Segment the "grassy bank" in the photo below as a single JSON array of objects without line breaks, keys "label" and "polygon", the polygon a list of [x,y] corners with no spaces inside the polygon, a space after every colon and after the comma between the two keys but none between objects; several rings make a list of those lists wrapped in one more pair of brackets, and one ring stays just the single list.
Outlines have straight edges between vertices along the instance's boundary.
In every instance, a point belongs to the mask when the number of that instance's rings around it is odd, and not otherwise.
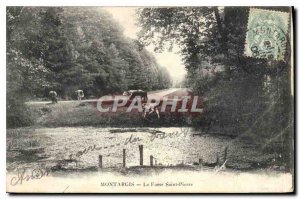
[{"label": "grassy bank", "polygon": [[46,103],[32,103],[27,105],[31,110],[33,117],[35,121],[35,126],[51,127],[84,126],[119,127],[132,127],[137,126],[141,127],[146,126],[181,126],[187,124],[186,120],[183,116],[176,114],[165,113],[161,113],[161,118],[157,120],[157,116],[155,114],[151,115],[145,119],[142,117],[142,113],[135,111],[130,112],[126,113],[126,108],[120,108],[117,112],[113,113],[102,113],[97,110],[95,102],[84,102],[72,101],[70,102],[60,102],[56,104]]}]

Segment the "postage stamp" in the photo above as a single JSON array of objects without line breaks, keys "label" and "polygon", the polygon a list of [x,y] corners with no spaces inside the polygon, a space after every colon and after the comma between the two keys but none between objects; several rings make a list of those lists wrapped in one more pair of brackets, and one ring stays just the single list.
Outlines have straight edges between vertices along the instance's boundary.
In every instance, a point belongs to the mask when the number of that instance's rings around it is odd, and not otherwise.
[{"label": "postage stamp", "polygon": [[248,22],[246,39],[245,46],[244,55],[249,57],[260,58],[272,59],[277,61],[284,60],[286,52],[286,47],[288,44],[288,33],[289,13],[285,12],[276,11],[261,9],[250,8]]}]

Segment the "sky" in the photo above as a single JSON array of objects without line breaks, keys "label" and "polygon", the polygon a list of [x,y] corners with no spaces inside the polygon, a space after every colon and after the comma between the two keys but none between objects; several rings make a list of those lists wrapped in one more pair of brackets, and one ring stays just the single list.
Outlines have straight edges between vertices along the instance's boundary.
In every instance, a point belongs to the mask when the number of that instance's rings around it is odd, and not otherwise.
[{"label": "sky", "polygon": [[[154,46],[147,46],[146,49],[152,53],[155,57],[158,63],[169,71],[171,77],[174,83],[183,79],[183,78],[186,73],[185,67],[182,62],[181,60],[181,56],[180,55],[176,53],[176,47],[175,47],[173,52],[169,52],[165,51],[161,53],[158,53],[154,52]],[[105,7],[107,8],[103,8],[110,13],[117,22],[123,27],[125,36],[126,36],[133,39],[137,39],[137,32],[138,32],[140,28],[136,25],[137,21],[137,17],[135,15],[135,7]]]}]

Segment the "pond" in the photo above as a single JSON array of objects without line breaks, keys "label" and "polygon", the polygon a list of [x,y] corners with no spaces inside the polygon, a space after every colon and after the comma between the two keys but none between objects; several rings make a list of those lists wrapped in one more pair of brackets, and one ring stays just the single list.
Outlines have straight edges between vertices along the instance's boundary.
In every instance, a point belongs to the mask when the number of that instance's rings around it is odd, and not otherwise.
[{"label": "pond", "polygon": [[[203,134],[190,128],[180,128],[176,127],[168,128],[140,128],[128,129],[85,127],[63,127],[59,128],[33,128],[7,129],[7,171],[14,171],[19,168],[42,166],[48,168],[57,166],[60,161],[74,160],[76,167],[84,168],[93,167],[98,167],[99,163],[99,155],[102,155],[102,164],[103,168],[122,168],[123,164],[123,149],[125,149],[127,167],[138,166],[140,163],[140,158],[139,145],[143,145],[143,165],[150,165],[150,154],[154,157],[153,164],[166,166],[183,165],[194,165],[199,163],[199,160],[207,164],[214,164],[217,160],[224,161],[225,155],[225,149],[227,146],[226,166],[235,169],[252,169],[257,166],[261,165],[265,162],[272,161],[273,156],[270,154],[264,154],[258,150],[255,145],[242,139],[210,134]],[[69,161],[69,167],[72,167],[72,161]]]}]

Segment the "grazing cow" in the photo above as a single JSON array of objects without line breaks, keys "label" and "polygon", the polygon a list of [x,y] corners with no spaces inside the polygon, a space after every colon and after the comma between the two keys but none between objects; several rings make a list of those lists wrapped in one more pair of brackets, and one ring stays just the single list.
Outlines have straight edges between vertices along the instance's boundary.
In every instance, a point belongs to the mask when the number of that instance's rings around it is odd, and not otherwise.
[{"label": "grazing cow", "polygon": [[84,94],[83,90],[78,90],[74,92],[78,95],[77,96],[78,101],[81,101],[84,96]]},{"label": "grazing cow", "polygon": [[140,96],[143,101],[147,101],[148,99],[147,92],[144,91],[139,89],[140,90],[132,90],[126,91],[122,94],[125,96],[129,96],[130,101],[131,100],[135,98],[136,96]]},{"label": "grazing cow", "polygon": [[144,103],[142,104],[143,110],[143,117],[146,118],[148,112],[148,115],[152,114],[153,112],[157,112],[156,113],[158,117],[159,120],[160,116],[158,108],[159,105],[155,103]]},{"label": "grazing cow", "polygon": [[57,99],[57,93],[54,91],[50,91],[49,94],[49,96],[53,104],[58,102]]}]

